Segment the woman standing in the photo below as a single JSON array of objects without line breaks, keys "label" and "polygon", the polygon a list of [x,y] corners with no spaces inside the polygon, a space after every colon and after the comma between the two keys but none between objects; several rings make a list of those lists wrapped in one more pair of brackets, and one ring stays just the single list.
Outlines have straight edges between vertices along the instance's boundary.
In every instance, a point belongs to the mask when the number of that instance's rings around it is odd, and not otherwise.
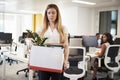
[{"label": "woman standing", "polygon": [[[69,52],[68,45],[68,33],[66,29],[62,24],[61,18],[59,10],[60,9],[56,6],[58,5],[53,4],[49,4],[46,9],[45,12],[44,17],[43,26],[40,30],[39,33],[41,37],[46,37],[48,38],[45,43],[47,45],[62,45],[64,48],[65,49],[64,54],[64,60],[63,69],[64,71],[67,67],[68,59]],[[63,80],[60,78],[62,73],[49,72],[45,71],[39,71],[38,76],[39,74],[39,80],[51,80],[49,79],[54,80]]]}]

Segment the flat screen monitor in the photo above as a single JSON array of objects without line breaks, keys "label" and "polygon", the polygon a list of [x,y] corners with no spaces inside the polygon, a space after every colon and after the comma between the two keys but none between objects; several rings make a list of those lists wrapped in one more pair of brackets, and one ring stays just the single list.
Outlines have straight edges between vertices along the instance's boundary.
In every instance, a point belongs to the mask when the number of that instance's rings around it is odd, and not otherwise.
[{"label": "flat screen monitor", "polygon": [[2,32],[0,32],[0,40],[3,40],[4,33]]},{"label": "flat screen monitor", "polygon": [[97,47],[98,45],[97,37],[95,36],[83,36],[82,39],[82,45],[85,47]]},{"label": "flat screen monitor", "polygon": [[0,33],[0,37],[1,43],[6,44],[8,44],[12,42],[12,33]]},{"label": "flat screen monitor", "polygon": [[12,43],[12,33],[4,33],[5,36],[4,39],[6,42],[6,43],[10,44],[8,43]]},{"label": "flat screen monitor", "polygon": [[4,33],[5,35],[5,39],[10,40],[12,39],[12,33]]}]

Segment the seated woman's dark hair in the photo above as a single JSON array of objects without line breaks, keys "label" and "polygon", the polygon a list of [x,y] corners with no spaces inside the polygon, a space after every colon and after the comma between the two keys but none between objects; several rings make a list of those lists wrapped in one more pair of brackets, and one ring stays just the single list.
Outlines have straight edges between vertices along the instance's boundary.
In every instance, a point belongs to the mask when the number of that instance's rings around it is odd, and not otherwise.
[{"label": "seated woman's dark hair", "polygon": [[102,34],[107,36],[107,40],[110,44],[114,44],[112,35],[109,33],[106,33]]}]

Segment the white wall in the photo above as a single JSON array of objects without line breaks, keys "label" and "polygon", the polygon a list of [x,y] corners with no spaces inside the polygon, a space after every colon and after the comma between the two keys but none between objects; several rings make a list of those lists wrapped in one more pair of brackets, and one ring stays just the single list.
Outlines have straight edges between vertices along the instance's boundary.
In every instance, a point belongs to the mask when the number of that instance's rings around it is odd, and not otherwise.
[{"label": "white wall", "polygon": [[70,6],[66,7],[63,7],[65,8],[61,10],[61,12],[63,24],[64,25],[66,26],[68,30],[71,35],[84,35],[93,34],[94,29],[93,29],[92,25],[93,27],[93,19],[94,21],[93,17],[94,19],[93,13],[94,15],[94,9],[89,8],[85,8],[74,6]]},{"label": "white wall", "polygon": [[76,7],[67,7],[61,10],[62,21],[63,25],[65,25],[67,28],[70,34],[78,34],[77,30],[78,22],[78,8]]},{"label": "white wall", "polygon": [[79,7],[78,14],[78,23],[77,30],[78,34],[83,35],[91,35],[93,34],[92,30],[93,32],[93,26],[92,28],[93,24],[93,9],[89,8],[83,8]]}]

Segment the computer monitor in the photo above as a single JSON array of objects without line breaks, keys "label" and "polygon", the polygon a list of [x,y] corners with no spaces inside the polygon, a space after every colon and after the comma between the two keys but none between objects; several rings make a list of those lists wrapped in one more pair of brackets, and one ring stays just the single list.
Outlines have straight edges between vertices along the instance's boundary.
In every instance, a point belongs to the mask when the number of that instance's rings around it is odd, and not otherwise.
[{"label": "computer monitor", "polygon": [[82,36],[82,44],[85,48],[86,46],[86,51],[88,52],[89,51],[89,47],[97,47],[98,45],[97,37],[95,36]]},{"label": "computer monitor", "polygon": [[3,40],[4,33],[2,32],[0,32],[0,40]]},{"label": "computer monitor", "polygon": [[7,44],[12,43],[12,33],[6,33],[0,32],[0,41],[1,39],[0,43]]},{"label": "computer monitor", "polygon": [[6,44],[12,43],[12,33],[4,33],[4,39]]},{"label": "computer monitor", "polygon": [[4,33],[2,32],[0,32],[0,44],[5,43],[4,38],[3,40],[4,36]]},{"label": "computer monitor", "polygon": [[88,47],[97,47],[98,45],[97,37],[95,36],[83,36],[82,38],[82,42],[83,46]]}]

